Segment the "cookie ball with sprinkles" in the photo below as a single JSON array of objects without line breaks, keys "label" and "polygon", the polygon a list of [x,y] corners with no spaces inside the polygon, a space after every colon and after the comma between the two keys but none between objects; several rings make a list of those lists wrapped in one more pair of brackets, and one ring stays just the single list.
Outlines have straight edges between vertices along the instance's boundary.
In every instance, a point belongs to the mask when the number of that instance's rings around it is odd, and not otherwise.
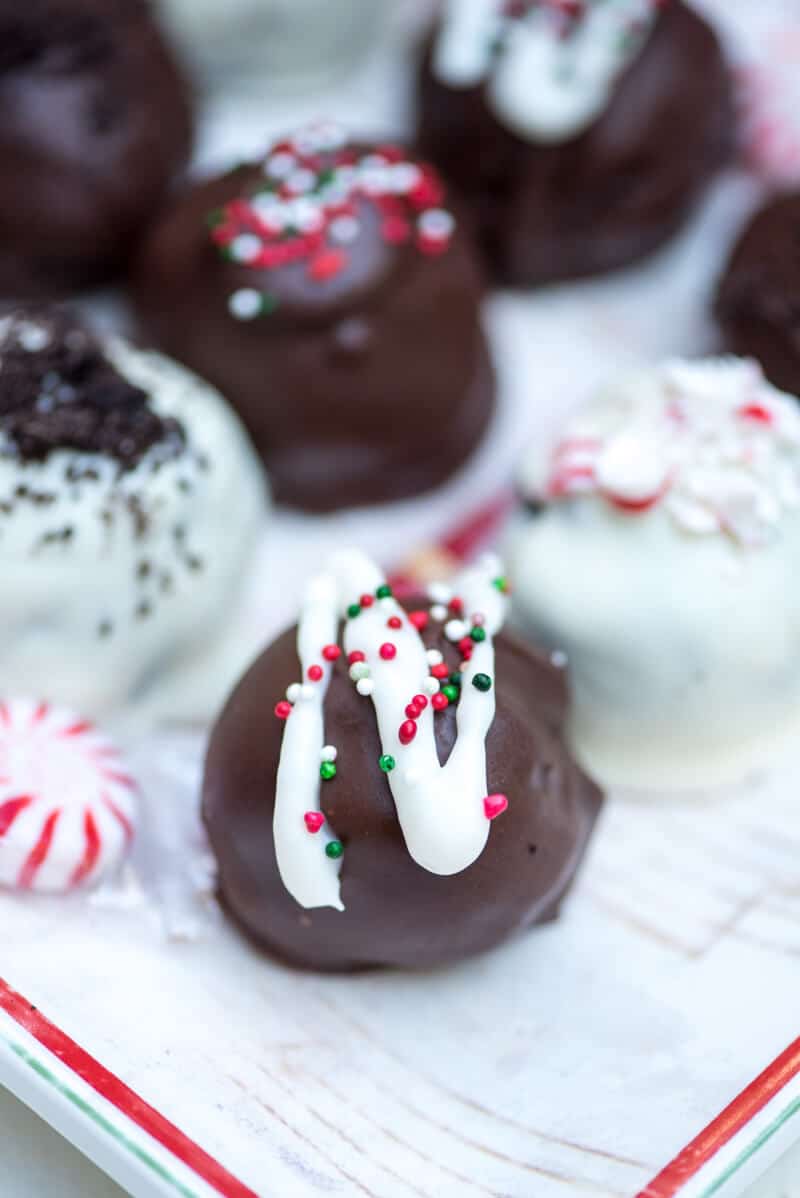
[{"label": "cookie ball with sprinkles", "polygon": [[733,148],[734,126],[731,83],[718,40],[709,25],[683,0],[448,0],[424,55],[419,82],[419,144],[470,204],[491,270],[499,281],[522,286],[600,273],[631,263],[656,249],[678,230]]},{"label": "cookie ball with sprinkles", "polygon": [[694,793],[736,785],[770,766],[796,742],[800,718],[800,602],[795,578],[800,554],[800,410],[795,399],[772,388],[753,360],[726,358],[695,361],[671,361],[613,384],[570,420],[552,451],[532,446],[519,474],[524,505],[509,548],[509,572],[515,589],[517,617],[536,642],[566,656],[572,685],[567,739],[580,762],[606,785],[632,789],[643,794]]},{"label": "cookie ball with sprinkles", "polygon": [[800,397],[800,306],[797,298],[800,291],[800,189],[772,197],[754,216],[741,235],[731,254],[716,295],[716,313],[724,335],[726,347],[736,353],[757,358],[774,385]]},{"label": "cookie ball with sprinkles", "polygon": [[266,505],[261,468],[238,421],[214,389],[160,355],[137,350],[118,339],[99,340],[74,318],[58,309],[20,309],[0,319],[0,685],[0,694],[35,694],[45,701],[62,703],[93,717],[122,707],[177,717],[211,716],[252,649],[238,652],[233,614]]},{"label": "cookie ball with sprinkles", "polygon": [[[307,587],[297,626],[273,643],[238,684],[212,735],[204,780],[203,812],[217,862],[220,895],[228,912],[250,937],[276,956],[299,967],[339,972],[379,966],[434,967],[483,951],[524,929],[555,916],[576,872],[602,798],[569,756],[562,739],[565,698],[563,673],[504,630],[509,600],[507,586],[497,559],[483,558],[445,588],[399,602],[377,567],[361,553],[345,549],[334,555]],[[451,627],[456,611],[463,628]]]},{"label": "cookie ball with sprinkles", "polygon": [[493,409],[494,381],[479,317],[480,282],[469,240],[438,173],[397,144],[353,144],[339,126],[323,122],[272,145],[264,158],[197,186],[171,207],[150,237],[136,273],[138,308],[144,328],[161,346],[217,385],[237,408],[269,470],[277,500],[318,512],[411,496],[441,483],[465,461],[482,437]]},{"label": "cookie ball with sprinkles", "polygon": [[149,3],[135,0],[0,0],[0,103],[3,114],[0,141],[0,294],[20,298],[46,298],[105,281],[127,266],[131,252],[190,153],[192,121],[188,89],[157,28]]}]

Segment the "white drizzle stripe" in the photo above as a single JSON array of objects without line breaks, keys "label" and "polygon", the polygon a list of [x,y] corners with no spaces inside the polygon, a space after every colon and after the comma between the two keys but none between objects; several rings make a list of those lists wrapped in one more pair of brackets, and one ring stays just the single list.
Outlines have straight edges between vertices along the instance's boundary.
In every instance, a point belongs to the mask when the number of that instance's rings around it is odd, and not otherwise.
[{"label": "white drizzle stripe", "polygon": [[306,593],[299,622],[297,644],[303,679],[311,665],[321,665],[323,678],[305,689],[285,723],[277,777],[273,829],[278,868],[285,887],[301,906],[306,908],[331,907],[343,911],[339,877],[342,861],[326,856],[326,845],[336,839],[326,822],[317,833],[310,833],[305,824],[305,812],[320,812],[320,766],[322,751],[326,744],[324,725],[324,703],[333,667],[321,657],[323,647],[336,641],[338,624],[336,583],[331,575],[322,575],[311,581]]},{"label": "white drizzle stripe", "polygon": [[[486,845],[490,826],[483,806],[487,791],[485,739],[495,715],[494,685],[487,694],[471,685],[474,673],[483,672],[494,678],[494,636],[503,624],[507,603],[504,596],[492,585],[500,570],[497,560],[488,558],[462,576],[458,584],[467,617],[480,612],[485,618],[486,639],[475,645],[471,661],[464,667],[462,693],[457,712],[458,737],[448,760],[443,767],[438,758],[434,730],[435,714],[430,703],[418,718],[416,736],[407,746],[400,743],[399,728],[406,720],[405,708],[414,695],[421,692],[429,671],[424,643],[398,603],[392,600],[391,613],[401,617],[404,626],[398,630],[387,630],[387,605],[369,607],[347,622],[344,634],[345,651],[363,650],[375,685],[372,699],[378,724],[382,753],[395,757],[398,767],[387,775],[408,851],[417,863],[434,874],[449,875],[463,871],[477,859]],[[372,562],[356,550],[336,554],[331,564],[338,582],[341,608],[344,612],[355,594],[373,593],[386,579]],[[380,645],[390,640],[398,649],[395,658],[386,662],[380,655]]]}]

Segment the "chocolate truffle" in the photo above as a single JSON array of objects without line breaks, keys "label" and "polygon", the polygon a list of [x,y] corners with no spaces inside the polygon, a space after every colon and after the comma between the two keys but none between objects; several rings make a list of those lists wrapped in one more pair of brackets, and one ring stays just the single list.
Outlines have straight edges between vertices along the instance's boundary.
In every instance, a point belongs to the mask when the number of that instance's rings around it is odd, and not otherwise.
[{"label": "chocolate truffle", "polygon": [[342,551],[308,588],[298,625],[269,647],[235,690],[211,738],[204,785],[203,814],[219,867],[219,890],[229,912],[253,939],[290,964],[323,970],[349,970],[378,966],[432,967],[485,950],[517,931],[554,916],[578,866],[600,804],[600,794],[572,763],[561,742],[564,690],[561,672],[501,631],[508,603],[498,561],[485,558],[449,587],[434,585],[425,599],[398,603],[378,568],[356,551]]},{"label": "chocolate truffle", "polygon": [[470,202],[492,272],[498,281],[522,286],[599,273],[631,263],[663,244],[679,227],[731,149],[733,123],[730,81],[717,39],[705,22],[680,0],[574,0],[450,0],[425,53],[420,84],[419,142],[423,153],[436,162]]},{"label": "chocolate truffle", "polygon": [[718,291],[716,309],[728,346],[736,353],[757,357],[773,384],[800,397],[800,191],[774,198],[758,212],[736,245]]},{"label": "chocolate truffle", "polygon": [[125,266],[137,239],[161,202],[172,177],[189,156],[191,121],[187,89],[155,26],[149,4],[139,0],[0,0],[0,106],[4,115],[0,141],[0,294],[16,297],[45,297],[104,281]]},{"label": "chocolate truffle", "polygon": [[[0,320],[0,692],[67,704],[90,717],[125,706],[147,712],[162,703],[173,718],[213,715],[244,662],[233,650],[235,604],[266,506],[261,469],[236,418],[215,390],[159,355],[139,351],[114,338],[102,343],[71,317],[55,310],[20,310]],[[179,708],[176,697],[183,677],[187,691]]]},{"label": "chocolate truffle", "polygon": [[277,500],[319,512],[411,496],[438,484],[463,463],[482,435],[492,412],[494,384],[479,316],[480,284],[469,243],[453,215],[437,175],[398,146],[351,145],[340,127],[323,123],[273,146],[264,159],[195,187],[167,213],[148,241],[138,275],[139,310],[146,329],[162,347],[219,386],[239,411],[269,469]]},{"label": "chocolate truffle", "polygon": [[572,691],[567,740],[580,763],[605,784],[659,793],[713,789],[746,779],[796,739],[800,725],[800,602],[796,581],[800,550],[800,412],[793,400],[768,385],[755,362],[732,359],[669,363],[613,385],[570,422],[552,453],[532,450],[521,474],[522,493],[532,510],[520,518],[511,538],[510,573],[516,589],[516,613],[538,642],[567,654]]}]

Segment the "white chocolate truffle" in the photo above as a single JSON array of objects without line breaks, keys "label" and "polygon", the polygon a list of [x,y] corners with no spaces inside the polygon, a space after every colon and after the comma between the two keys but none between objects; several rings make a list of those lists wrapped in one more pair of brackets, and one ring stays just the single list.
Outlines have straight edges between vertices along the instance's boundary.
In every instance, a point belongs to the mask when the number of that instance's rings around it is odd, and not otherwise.
[{"label": "white chocolate truffle", "polygon": [[262,472],[236,417],[213,388],[160,355],[136,350],[119,339],[100,342],[63,313],[18,312],[0,322],[0,663],[0,693],[34,694],[96,717],[124,707],[152,714],[167,693],[174,697],[182,671],[191,679],[185,706],[158,713],[180,719],[212,715],[243,661],[238,654],[227,664],[229,632],[235,624],[235,605],[267,505]]},{"label": "white chocolate truffle", "polygon": [[579,761],[604,784],[659,792],[711,788],[737,781],[765,765],[793,739],[800,728],[800,414],[796,401],[767,384],[757,363],[732,358],[697,362],[672,362],[610,388],[573,419],[552,454],[532,454],[521,472],[521,491],[535,514],[518,518],[511,537],[510,566],[520,618],[539,642],[568,656],[572,697],[568,737]]},{"label": "white chocolate truffle", "polygon": [[0,701],[0,887],[46,893],[60,893],[96,884],[110,876],[118,868],[132,842],[136,821],[136,783],[127,771],[117,749],[92,724],[69,711],[26,700]]}]

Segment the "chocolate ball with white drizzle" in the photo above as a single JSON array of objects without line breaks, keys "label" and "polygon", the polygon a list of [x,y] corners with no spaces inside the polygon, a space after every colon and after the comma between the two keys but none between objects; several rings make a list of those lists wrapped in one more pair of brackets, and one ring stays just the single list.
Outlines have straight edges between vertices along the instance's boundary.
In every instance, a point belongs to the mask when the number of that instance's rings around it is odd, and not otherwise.
[{"label": "chocolate ball with white drizzle", "polygon": [[264,482],[243,430],[217,391],[160,355],[141,351],[116,338],[99,339],[73,317],[57,309],[20,309],[0,320],[0,684],[4,694],[29,694],[73,707],[92,717],[120,710],[177,718],[211,717],[249,653],[240,644],[231,606],[241,591],[266,506]]},{"label": "chocolate ball with white drizzle", "polygon": [[451,585],[435,587],[427,597],[400,603],[376,566],[357,551],[338,554],[308,589],[298,624],[268,648],[235,690],[212,736],[204,784],[203,814],[219,869],[219,890],[227,910],[252,938],[292,965],[323,970],[349,970],[383,965],[432,967],[487,949],[518,930],[554,916],[575,872],[599,808],[600,794],[572,762],[561,740],[565,690],[560,672],[502,630],[507,608],[506,585],[495,559],[482,560]]},{"label": "chocolate ball with white drizzle", "polygon": [[795,400],[769,386],[755,361],[728,359],[668,363],[613,384],[569,422],[553,452],[531,451],[520,474],[520,488],[533,513],[519,516],[511,538],[509,565],[517,596],[516,616],[539,643],[567,654],[572,692],[567,738],[580,763],[605,784],[650,793],[696,791],[736,783],[767,764],[795,738],[800,720],[800,608],[795,581],[800,556],[800,415]]}]

